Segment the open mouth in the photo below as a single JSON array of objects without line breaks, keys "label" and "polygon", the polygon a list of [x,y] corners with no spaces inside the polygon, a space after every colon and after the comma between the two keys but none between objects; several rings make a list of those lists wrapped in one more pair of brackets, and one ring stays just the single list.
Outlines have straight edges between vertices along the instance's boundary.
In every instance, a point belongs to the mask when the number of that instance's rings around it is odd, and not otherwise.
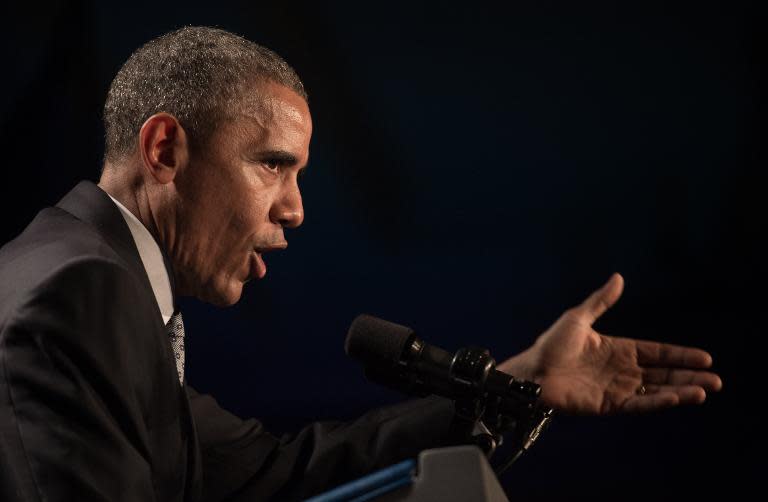
[{"label": "open mouth", "polygon": [[263,254],[275,250],[287,248],[287,242],[283,241],[276,244],[262,247],[254,247],[251,254],[251,258],[249,279],[257,278],[258,279],[262,279],[266,274],[267,268],[263,258]]}]

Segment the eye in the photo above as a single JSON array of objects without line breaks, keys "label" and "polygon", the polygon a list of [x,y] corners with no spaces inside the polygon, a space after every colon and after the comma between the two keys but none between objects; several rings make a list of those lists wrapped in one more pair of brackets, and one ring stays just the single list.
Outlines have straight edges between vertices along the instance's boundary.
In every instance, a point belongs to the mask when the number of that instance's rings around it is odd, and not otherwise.
[{"label": "eye", "polygon": [[262,161],[262,165],[269,171],[275,173],[276,173],[280,170],[281,164],[279,161],[273,160],[264,160],[266,161]]}]

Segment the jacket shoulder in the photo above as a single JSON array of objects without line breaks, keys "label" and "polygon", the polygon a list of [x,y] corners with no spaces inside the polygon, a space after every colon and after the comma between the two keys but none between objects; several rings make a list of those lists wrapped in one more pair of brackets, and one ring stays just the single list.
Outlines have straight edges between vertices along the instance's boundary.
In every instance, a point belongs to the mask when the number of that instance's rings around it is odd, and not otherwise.
[{"label": "jacket shoulder", "polygon": [[58,283],[54,278],[58,275],[58,281],[72,278],[72,274],[80,274],[84,277],[91,276],[96,273],[117,276],[123,275],[120,269],[129,274],[131,269],[124,261],[95,229],[58,208],[47,208],[42,211],[18,237],[8,243],[0,249],[0,322],[28,295],[46,283],[50,286]]}]

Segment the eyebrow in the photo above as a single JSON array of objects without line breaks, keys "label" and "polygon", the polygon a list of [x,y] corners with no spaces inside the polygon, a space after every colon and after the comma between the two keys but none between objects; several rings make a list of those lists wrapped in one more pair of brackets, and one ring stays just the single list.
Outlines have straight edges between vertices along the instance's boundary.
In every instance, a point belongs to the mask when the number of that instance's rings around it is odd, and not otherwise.
[{"label": "eyebrow", "polygon": [[289,166],[296,165],[298,161],[297,157],[290,153],[286,151],[276,150],[270,151],[264,151],[257,154],[260,160],[266,160],[274,162],[282,165]]}]

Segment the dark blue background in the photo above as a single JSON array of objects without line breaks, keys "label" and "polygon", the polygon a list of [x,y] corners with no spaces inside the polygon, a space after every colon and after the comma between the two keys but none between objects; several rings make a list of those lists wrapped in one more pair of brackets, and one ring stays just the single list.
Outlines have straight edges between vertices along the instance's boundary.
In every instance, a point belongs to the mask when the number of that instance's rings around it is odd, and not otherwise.
[{"label": "dark blue background", "polygon": [[41,207],[54,203],[80,179],[97,180],[102,152],[101,108],[110,80],[131,52],[148,39],[186,24],[214,25],[232,30],[276,50],[295,66],[308,88],[315,129],[309,168],[302,185],[307,219],[301,229],[288,233],[289,250],[266,257],[269,271],[265,280],[249,285],[239,305],[224,311],[189,300],[183,304],[188,335],[188,375],[192,383],[240,415],[260,417],[274,432],[290,431],[313,419],[348,418],[401,397],[365,382],[357,366],[343,355],[342,344],[350,320],[362,311],[415,327],[428,341],[452,349],[469,344],[488,346],[499,360],[525,348],[565,309],[577,303],[617,270],[627,279],[625,297],[597,325],[604,333],[704,347],[711,352],[726,387],[701,407],[677,409],[639,417],[559,417],[540,442],[502,480],[512,500],[592,497],[600,499],[707,495],[716,487],[740,492],[756,482],[761,423],[755,408],[764,401],[761,342],[764,335],[766,200],[760,174],[766,163],[758,130],[763,110],[758,30],[765,20],[749,2],[683,3],[512,2],[504,8],[487,2],[427,4],[252,2],[135,3],[116,8],[99,2],[28,2],[4,12],[0,115],[2,243],[17,235]]}]

